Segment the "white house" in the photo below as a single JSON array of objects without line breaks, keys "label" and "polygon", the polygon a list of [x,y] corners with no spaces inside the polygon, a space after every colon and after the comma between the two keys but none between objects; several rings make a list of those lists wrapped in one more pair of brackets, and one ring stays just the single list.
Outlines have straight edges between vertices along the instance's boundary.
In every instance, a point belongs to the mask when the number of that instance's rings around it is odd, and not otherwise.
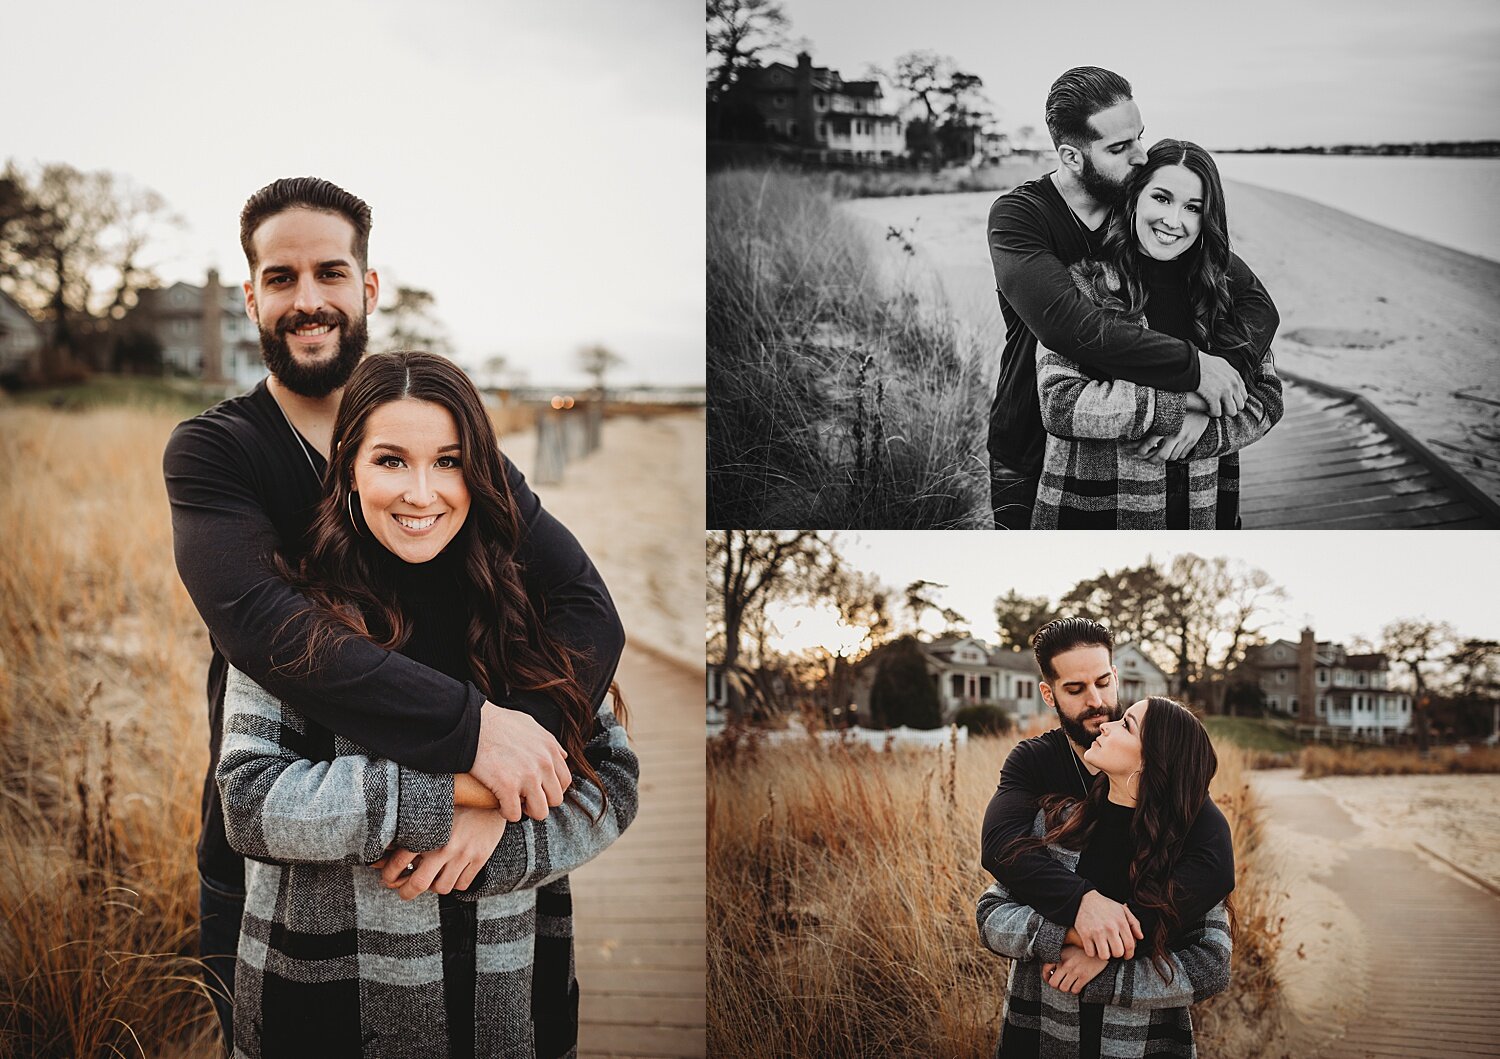
[{"label": "white house", "polygon": [[1389,660],[1381,653],[1350,654],[1342,644],[1316,640],[1312,629],[1304,629],[1300,642],[1282,640],[1254,648],[1247,654],[1247,663],[1257,674],[1259,686],[1271,710],[1295,715],[1300,722],[1350,730],[1351,734],[1379,739],[1387,733],[1411,731],[1412,705],[1410,694],[1392,687]]},{"label": "white house", "polygon": [[1143,698],[1167,696],[1169,684],[1167,674],[1143,653],[1139,647],[1131,643],[1114,646],[1113,659],[1119,678],[1118,701],[1123,709]]},{"label": "white house", "polygon": [[0,290],[0,374],[14,373],[22,375],[39,370],[41,352],[46,343],[46,335],[42,328],[32,317],[4,292]]}]

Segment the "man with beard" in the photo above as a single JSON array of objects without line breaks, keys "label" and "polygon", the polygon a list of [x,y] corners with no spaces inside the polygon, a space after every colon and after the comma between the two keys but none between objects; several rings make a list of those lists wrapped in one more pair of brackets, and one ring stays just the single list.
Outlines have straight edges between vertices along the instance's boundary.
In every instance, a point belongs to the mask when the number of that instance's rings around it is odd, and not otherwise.
[{"label": "man with beard", "polygon": [[[1016,839],[1032,835],[1041,799],[1052,794],[1084,799],[1098,774],[1081,756],[1096,739],[1104,722],[1119,720],[1123,710],[1117,699],[1117,674],[1112,662],[1112,638],[1107,628],[1090,618],[1063,618],[1043,626],[1033,637],[1033,651],[1043,679],[1039,686],[1044,701],[1056,711],[1061,727],[1020,743],[1008,755],[997,790],[986,809],[982,839],[982,865],[1021,903],[1028,904],[1048,920],[1070,929],[1067,942],[1100,959],[1134,957],[1135,942],[1145,936],[1135,910],[1098,892],[1087,879],[1073,873],[1040,849],[1009,858],[1008,849]],[[1210,798],[1197,814],[1172,877],[1181,895],[1182,922],[1191,923],[1233,891],[1234,881],[1233,849],[1228,822]]]},{"label": "man with beard", "polygon": [[1098,67],[1077,67],[1066,72],[1050,87],[1045,119],[1061,164],[1055,172],[1020,185],[995,200],[988,217],[988,238],[998,297],[1007,333],[988,434],[992,504],[996,528],[1030,528],[1046,441],[1037,389],[1036,354],[1037,342],[1075,361],[1096,377],[1122,379],[1165,390],[1200,393],[1214,416],[1239,413],[1247,393],[1238,372],[1226,361],[1197,350],[1189,343],[1119,319],[1095,305],[1076,289],[1066,267],[1084,258],[1101,258],[1110,208],[1120,203],[1130,170],[1145,163],[1144,126],[1127,80]]},{"label": "man with beard", "polygon": [[[561,801],[571,778],[558,740],[532,716],[561,720],[546,693],[519,691],[490,702],[478,689],[355,636],[334,643],[311,674],[297,665],[311,624],[308,601],[277,576],[270,557],[278,551],[295,563],[320,500],[332,430],[344,384],[366,350],[366,318],[378,303],[379,277],[368,266],[369,206],[329,181],[306,177],[278,180],[252,195],[241,213],[241,241],[252,277],[244,285],[246,313],[257,324],[269,377],[250,391],[177,426],[163,455],[178,571],[210,633],[212,653],[208,676],[210,759],[203,789],[203,826],[198,848],[200,880],[200,951],[227,1042],[233,1039],[230,1002],[244,900],[244,860],[227,843],[216,780],[227,666],[232,665],[318,724],[404,766],[432,773],[470,773],[493,791],[507,819],[542,818]],[[604,698],[623,647],[623,632],[603,581],[573,536],[544,510],[514,466],[506,461],[507,481],[525,525],[516,556],[548,634],[577,648],[585,658],[576,675],[597,702]],[[570,909],[565,882],[540,897],[534,979],[559,985],[566,1004],[572,975]],[[541,1054],[564,1054],[572,1041],[538,1043]]]}]

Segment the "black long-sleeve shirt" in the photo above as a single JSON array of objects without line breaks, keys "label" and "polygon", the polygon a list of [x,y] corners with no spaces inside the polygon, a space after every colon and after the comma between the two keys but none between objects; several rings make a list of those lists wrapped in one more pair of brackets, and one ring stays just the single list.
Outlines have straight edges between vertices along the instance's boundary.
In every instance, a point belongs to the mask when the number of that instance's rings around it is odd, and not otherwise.
[{"label": "black long-sleeve shirt", "polygon": [[1046,436],[1042,423],[1036,377],[1037,342],[1073,360],[1098,378],[1116,378],[1177,392],[1193,392],[1201,380],[1193,344],[1124,320],[1096,306],[1074,286],[1066,267],[1083,258],[1101,258],[1107,224],[1092,232],[1086,230],[1065,202],[1048,175],[1019,185],[993,202],[988,219],[988,240],[999,302],[1007,332],[995,397],[991,407],[988,448],[991,457],[1018,471],[1040,475]]},{"label": "black long-sleeve shirt", "polygon": [[[1010,861],[1004,856],[1014,839],[1031,835],[1041,797],[1054,793],[1083,798],[1092,782],[1108,782],[1102,773],[1092,778],[1073,752],[1062,728],[1019,743],[1007,757],[996,793],[986,809],[982,839],[982,864],[1014,897],[1064,928],[1073,926],[1082,897],[1092,889],[1112,897],[1118,880],[1091,880],[1084,872],[1083,860],[1076,875],[1042,850],[1034,850]],[[1177,908],[1180,924],[1194,924],[1234,888],[1233,846],[1228,822],[1212,799],[1207,799],[1193,822],[1172,876],[1184,895]],[[1157,912],[1130,906],[1149,938]]]},{"label": "black long-sleeve shirt", "polygon": [[[198,848],[199,871],[226,885],[241,885],[244,861],[226,842],[214,775],[218,760],[226,670],[229,663],[313,720],[396,762],[427,772],[461,773],[474,765],[484,694],[473,685],[356,637],[338,642],[311,675],[284,664],[301,656],[309,625],[308,601],[277,575],[269,557],[278,550],[299,554],[321,494],[326,461],[295,435],[264,383],[179,425],[168,442],[163,460],[179,574],[209,632],[213,651],[207,678],[211,758],[203,790],[203,829]],[[625,644],[622,627],[602,579],[572,534],[544,510],[518,470],[506,460],[507,480],[525,528],[517,552],[527,590],[548,634],[586,653],[578,675],[594,702],[603,699]],[[541,716],[555,707],[542,692],[515,692],[489,701]]]}]

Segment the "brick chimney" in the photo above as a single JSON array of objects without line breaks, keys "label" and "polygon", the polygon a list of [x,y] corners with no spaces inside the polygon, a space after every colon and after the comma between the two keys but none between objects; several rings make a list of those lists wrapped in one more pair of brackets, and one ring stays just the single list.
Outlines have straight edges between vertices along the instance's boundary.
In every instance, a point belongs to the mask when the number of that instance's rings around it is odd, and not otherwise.
[{"label": "brick chimney", "polygon": [[201,373],[203,381],[210,383],[221,383],[225,381],[223,373],[223,349],[221,316],[222,294],[217,270],[210,268],[207,273],[202,299],[201,344]]},{"label": "brick chimney", "polygon": [[1298,717],[1300,723],[1309,724],[1317,724],[1315,675],[1316,667],[1316,641],[1314,631],[1310,628],[1303,628],[1298,651],[1297,693],[1299,706]]},{"label": "brick chimney", "polygon": [[797,67],[794,81],[795,87],[795,119],[797,123],[796,143],[803,148],[811,148],[816,146],[816,116],[813,105],[813,89],[812,82],[813,70],[811,56],[807,51],[801,51],[797,57]]}]

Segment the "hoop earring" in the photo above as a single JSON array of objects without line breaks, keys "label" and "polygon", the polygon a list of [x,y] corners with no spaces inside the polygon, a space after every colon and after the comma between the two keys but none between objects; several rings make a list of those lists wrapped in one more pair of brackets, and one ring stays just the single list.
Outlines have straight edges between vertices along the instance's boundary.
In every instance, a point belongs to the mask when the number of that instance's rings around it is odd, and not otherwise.
[{"label": "hoop earring", "polygon": [[1142,774],[1143,770],[1136,770],[1127,780],[1127,793],[1129,793],[1130,781],[1135,779],[1136,793],[1128,795],[1134,799],[1138,799],[1139,793],[1139,783],[1137,778]]},{"label": "hoop earring", "polygon": [[354,498],[358,495],[356,491],[351,490],[347,495],[347,504],[351,523],[357,535],[363,536],[363,533],[359,526],[354,510]]}]

